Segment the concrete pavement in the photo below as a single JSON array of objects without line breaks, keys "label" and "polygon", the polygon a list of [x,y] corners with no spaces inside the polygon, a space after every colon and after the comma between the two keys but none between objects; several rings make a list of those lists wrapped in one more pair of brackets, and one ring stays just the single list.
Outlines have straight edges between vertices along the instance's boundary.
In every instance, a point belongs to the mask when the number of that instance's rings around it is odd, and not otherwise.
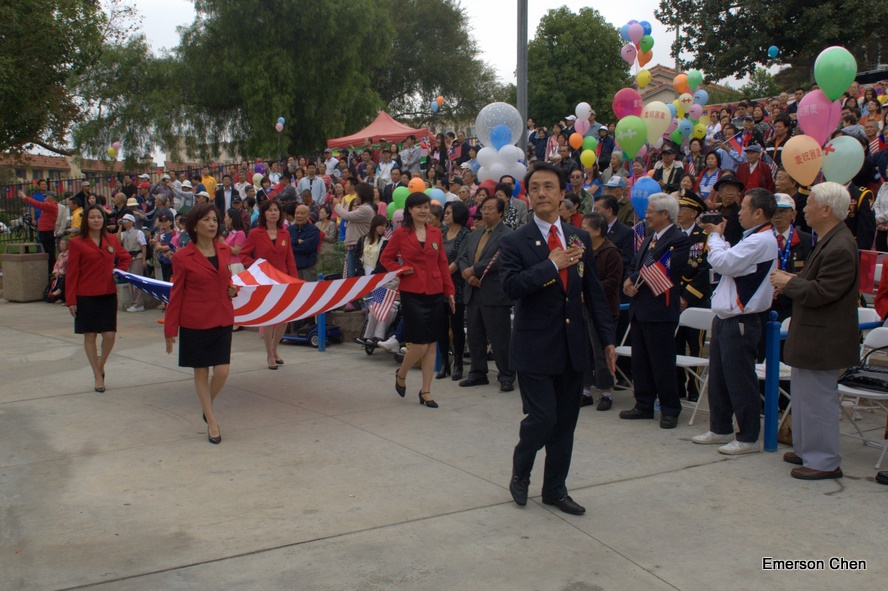
[{"label": "concrete pavement", "polygon": [[[589,511],[582,517],[568,516],[540,503],[541,455],[531,481],[532,499],[524,509],[514,505],[507,490],[511,455],[522,416],[518,391],[503,395],[495,385],[465,389],[448,379],[432,383],[439,410],[418,405],[419,371],[410,372],[406,400],[393,392],[393,357],[378,351],[370,357],[354,344],[333,345],[325,354],[304,346],[281,345],[285,366],[268,372],[260,336],[247,330],[234,335],[231,379],[216,404],[224,441],[218,447],[208,444],[189,370],[177,368],[176,355],[166,356],[158,312],[120,313],[118,341],[107,367],[106,393],[95,393],[80,338],[63,306],[0,303],[0,547],[0,589],[193,590],[515,590],[802,589],[873,588],[884,580],[884,487],[873,482],[877,450],[843,438],[844,480],[805,483],[791,478],[778,453],[729,458],[687,440],[706,429],[706,414],[691,428],[684,413],[677,430],[663,431],[652,421],[619,421],[617,413],[631,406],[630,393],[618,393],[612,411],[581,410],[569,486],[572,497]],[[763,557],[828,560],[834,556],[867,561],[867,571],[763,572]],[[865,429],[884,429],[884,416],[864,413]]]}]

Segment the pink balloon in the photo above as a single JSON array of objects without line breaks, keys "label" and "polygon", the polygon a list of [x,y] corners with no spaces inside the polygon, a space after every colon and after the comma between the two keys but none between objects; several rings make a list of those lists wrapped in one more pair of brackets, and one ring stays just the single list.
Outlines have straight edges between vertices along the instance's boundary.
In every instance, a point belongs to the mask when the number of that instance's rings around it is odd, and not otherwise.
[{"label": "pink balloon", "polygon": [[637,55],[637,50],[635,46],[630,43],[623,46],[621,50],[621,55],[624,60],[627,64],[631,65],[635,62]]},{"label": "pink balloon", "polygon": [[275,124],[275,128],[277,132],[282,132],[283,128],[283,124],[282,124],[278,122],[278,123]]},{"label": "pink balloon", "polygon": [[703,110],[702,106],[698,104],[693,104],[689,110],[689,114],[692,120],[696,120],[700,118],[703,114]]},{"label": "pink balloon", "polygon": [[806,94],[798,105],[797,116],[798,123],[804,133],[816,140],[818,144],[822,146],[828,141],[830,134],[834,131],[841,121],[841,105],[839,100],[832,103],[821,90],[817,89]]},{"label": "pink balloon", "polygon": [[677,118],[673,118],[670,123],[665,133],[667,134],[671,134],[678,126],[678,120]]},{"label": "pink balloon", "polygon": [[631,88],[623,88],[615,94],[612,105],[614,113],[618,119],[628,116],[641,116],[643,108],[643,102],[642,98],[638,92]]},{"label": "pink balloon", "polygon": [[635,23],[630,25],[628,33],[630,40],[634,43],[638,43],[644,35],[644,29],[642,25],[638,23]]},{"label": "pink balloon", "polygon": [[591,126],[588,120],[577,120],[574,125],[575,131],[581,134],[585,134]]},{"label": "pink balloon", "polygon": [[646,155],[647,151],[647,146],[646,144],[641,147],[636,155],[637,158],[642,158]]}]

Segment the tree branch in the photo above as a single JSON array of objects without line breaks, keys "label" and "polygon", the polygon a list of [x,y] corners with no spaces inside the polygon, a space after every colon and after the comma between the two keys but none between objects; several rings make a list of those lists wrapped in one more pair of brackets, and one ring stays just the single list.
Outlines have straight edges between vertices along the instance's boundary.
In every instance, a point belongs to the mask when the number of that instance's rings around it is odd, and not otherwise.
[{"label": "tree branch", "polygon": [[75,150],[59,148],[46,143],[40,140],[34,139],[29,142],[60,155],[67,156],[73,156],[77,153]]}]

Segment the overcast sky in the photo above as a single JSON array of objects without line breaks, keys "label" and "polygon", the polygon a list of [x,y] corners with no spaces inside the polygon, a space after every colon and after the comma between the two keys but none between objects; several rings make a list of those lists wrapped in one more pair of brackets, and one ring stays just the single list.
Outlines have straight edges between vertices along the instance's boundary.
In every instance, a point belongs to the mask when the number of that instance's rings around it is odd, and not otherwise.
[{"label": "overcast sky", "polygon": [[[517,20],[517,2],[504,0],[472,0],[462,2],[467,11],[474,36],[482,52],[481,58],[493,65],[503,82],[515,82],[517,42],[516,28]],[[670,45],[674,37],[654,16],[654,11],[658,6],[659,0],[637,0],[633,2],[598,2],[563,0],[529,0],[528,5],[529,16],[528,29],[531,40],[535,35],[540,19],[548,10],[566,5],[574,12],[585,6],[596,8],[608,22],[618,27],[633,19],[640,21],[646,20],[652,24],[654,41],[653,59],[647,68],[659,63],[674,67],[674,61],[669,55]],[[143,28],[152,47],[156,50],[174,48],[180,40],[175,27],[192,23],[195,15],[193,4],[190,0],[133,0],[143,16]],[[595,48],[584,48],[593,52]]]}]

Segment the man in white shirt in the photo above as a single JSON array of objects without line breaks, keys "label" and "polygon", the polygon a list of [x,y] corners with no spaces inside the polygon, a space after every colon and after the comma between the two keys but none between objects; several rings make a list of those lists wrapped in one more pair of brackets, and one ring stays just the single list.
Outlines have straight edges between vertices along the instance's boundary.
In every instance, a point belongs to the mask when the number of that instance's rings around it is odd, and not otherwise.
[{"label": "man in white shirt", "polygon": [[[777,207],[774,195],[765,189],[757,188],[745,192],[739,215],[740,222],[745,231],[741,240],[732,248],[723,238],[726,222],[702,225],[708,233],[708,261],[713,271],[722,276],[711,300],[711,307],[716,316],[712,326],[710,352],[710,372],[708,390],[710,409],[710,431],[692,438],[697,444],[724,444],[717,449],[721,454],[734,455],[759,452],[761,402],[755,367],[758,344],[762,330],[760,314],[771,307],[774,289],[769,282],[769,274],[776,268],[778,248],[771,221]],[[739,429],[735,438],[733,420],[735,415]]]},{"label": "man in white shirt", "polygon": [[326,169],[331,174],[337,169],[339,161],[336,157],[332,155],[332,152],[330,148],[324,150],[324,154]]},{"label": "man in white shirt", "polygon": [[377,186],[381,188],[392,182],[391,173],[392,168],[397,164],[391,160],[391,152],[390,148],[384,148],[382,152],[382,159],[377,167],[377,179],[376,177]]},{"label": "man in white shirt", "polygon": [[326,192],[325,182],[317,175],[317,168],[314,162],[309,162],[307,166],[307,176],[301,179],[297,185],[296,190],[296,194],[300,196],[304,190],[309,190],[315,203],[323,203]]},{"label": "man in white shirt", "polygon": [[415,145],[416,139],[414,135],[409,135],[405,141],[405,146],[400,152],[403,168],[406,172],[409,179],[414,172],[420,172],[421,149]]}]

